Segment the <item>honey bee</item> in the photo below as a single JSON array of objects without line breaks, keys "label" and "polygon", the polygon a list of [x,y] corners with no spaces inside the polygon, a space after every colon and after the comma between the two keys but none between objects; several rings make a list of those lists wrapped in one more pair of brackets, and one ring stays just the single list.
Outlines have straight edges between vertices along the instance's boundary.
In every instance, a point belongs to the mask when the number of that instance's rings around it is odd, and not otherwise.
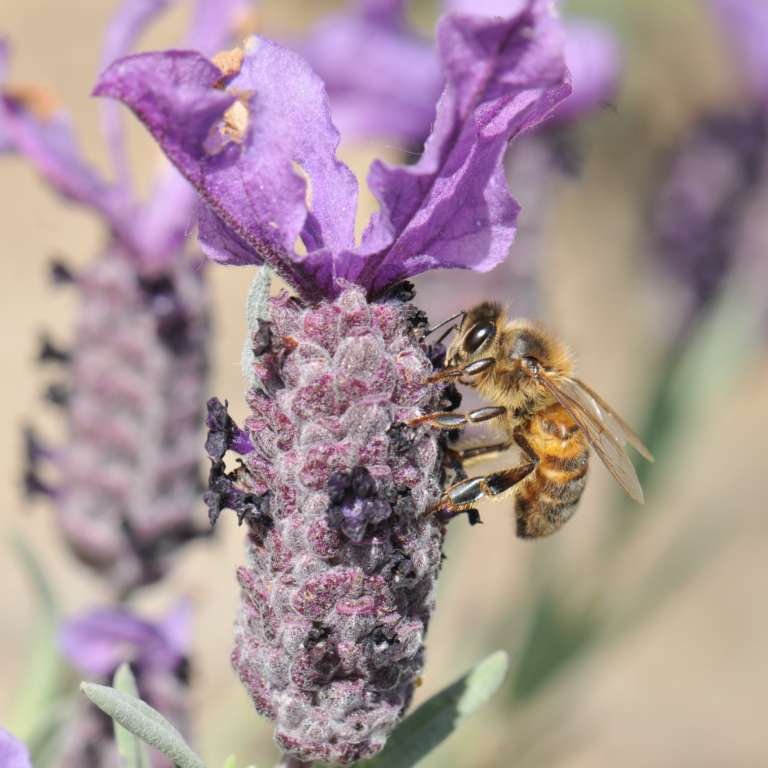
[{"label": "honey bee", "polygon": [[462,428],[470,424],[494,420],[501,426],[505,441],[453,452],[462,462],[518,446],[525,460],[519,466],[486,475],[468,478],[448,487],[434,510],[447,518],[464,511],[477,515],[472,506],[484,497],[498,497],[508,492],[514,495],[518,537],[535,538],[553,534],[573,515],[585,486],[591,447],[630,497],[643,504],[643,491],[625,448],[629,443],[649,462],[654,459],[636,434],[595,391],[574,376],[573,358],[564,344],[531,320],[508,318],[499,303],[485,302],[445,322],[461,317],[456,336],[446,352],[446,367],[432,375],[431,381],[455,380],[472,387],[495,404],[466,413],[442,412],[427,414],[411,422],[446,429]]}]

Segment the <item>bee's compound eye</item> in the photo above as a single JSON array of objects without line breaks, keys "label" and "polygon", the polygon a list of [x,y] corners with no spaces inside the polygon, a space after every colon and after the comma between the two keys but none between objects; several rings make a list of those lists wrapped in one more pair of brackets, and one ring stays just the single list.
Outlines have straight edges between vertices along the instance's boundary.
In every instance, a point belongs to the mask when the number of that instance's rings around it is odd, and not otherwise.
[{"label": "bee's compound eye", "polygon": [[464,341],[464,347],[467,353],[474,353],[488,340],[492,338],[495,334],[495,326],[492,322],[483,321],[474,325],[467,334]]}]

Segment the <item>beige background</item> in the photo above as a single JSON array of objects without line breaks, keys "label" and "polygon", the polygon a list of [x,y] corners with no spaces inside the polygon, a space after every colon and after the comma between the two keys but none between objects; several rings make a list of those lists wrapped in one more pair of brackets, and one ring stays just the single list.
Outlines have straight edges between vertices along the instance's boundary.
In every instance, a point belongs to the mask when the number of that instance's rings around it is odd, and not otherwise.
[{"label": "beige background", "polygon": [[[546,747],[552,737],[566,737],[557,759],[570,768],[613,766],[759,766],[768,764],[764,724],[768,686],[768,641],[764,435],[768,405],[768,367],[761,351],[684,434],[667,477],[638,514],[652,518],[631,550],[619,553],[617,573],[603,573],[591,553],[615,493],[604,470],[596,469],[576,519],[553,541],[532,545],[516,541],[505,505],[485,508],[483,527],[453,526],[437,613],[430,634],[428,664],[420,698],[437,690],[475,660],[500,646],[514,654],[525,629],[519,625],[535,548],[568,568],[563,590],[578,591],[582,582],[611,578],[611,599],[618,609],[675,535],[686,528],[693,534],[712,523],[725,522],[729,539],[695,579],[632,632],[599,650],[537,702],[564,695],[565,711],[553,718],[536,744]],[[578,352],[583,375],[637,423],[653,371],[674,316],[672,289],[649,268],[643,214],[653,154],[681,131],[689,115],[702,106],[735,97],[731,72],[696,1],[592,2],[622,19],[630,38],[626,83],[616,110],[607,110],[588,126],[582,141],[587,160],[583,175],[553,188],[541,255],[548,320]],[[45,327],[62,343],[68,339],[75,298],[67,289],[53,292],[46,283],[46,260],[55,253],[83,265],[96,253],[102,236],[97,221],[55,199],[23,162],[3,157],[0,167],[0,324],[4,365],[0,379],[0,525],[3,543],[17,532],[41,558],[67,613],[98,603],[106,594],[97,581],[70,559],[57,541],[50,508],[19,499],[20,424],[31,419],[51,436],[59,432],[58,416],[38,401],[47,377],[33,366],[36,334]],[[198,607],[194,699],[199,748],[214,767],[231,751],[268,766],[273,757],[268,725],[256,717],[228,665],[231,623],[237,600],[233,569],[242,559],[242,532],[226,520],[217,543],[193,545],[182,557],[169,584],[147,591],[138,602],[149,610],[162,611],[173,594],[190,594]],[[103,0],[5,0],[0,7],[0,30],[13,41],[12,82],[44,82],[72,112],[87,157],[104,166],[96,105],[88,94],[98,68],[100,40],[113,3]],[[24,679],[26,653],[34,634],[36,612],[24,575],[7,547],[0,557],[0,723],[7,721]],[[216,303],[215,373],[210,392],[229,399],[236,417],[244,415],[238,360],[242,334],[241,308],[249,279],[247,270],[211,268]],[[520,724],[497,699],[429,762],[435,766],[514,766],[522,753]],[[261,24],[272,35],[302,25],[320,3],[265,1]],[[138,128],[131,135],[138,177],[146,179],[158,157]],[[176,10],[153,31],[146,46],[171,44],[184,15]],[[345,154],[362,170],[374,148],[345,147]],[[447,285],[454,295],[466,290],[466,275],[456,274]]]}]

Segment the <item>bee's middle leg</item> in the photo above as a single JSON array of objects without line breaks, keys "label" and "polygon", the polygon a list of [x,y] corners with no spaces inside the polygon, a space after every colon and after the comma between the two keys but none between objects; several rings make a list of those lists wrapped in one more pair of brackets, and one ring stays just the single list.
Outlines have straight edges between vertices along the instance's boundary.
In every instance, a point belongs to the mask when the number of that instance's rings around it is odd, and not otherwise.
[{"label": "bee's middle leg", "polygon": [[[491,498],[499,496],[508,491],[528,476],[536,468],[536,462],[531,462],[484,476],[479,476],[460,481],[449,487],[443,494],[433,510],[442,519],[446,521],[462,512],[471,512],[474,504],[486,497]],[[470,515],[470,523],[474,517]]]},{"label": "bee's middle leg", "polygon": [[451,430],[463,428],[469,424],[474,424],[487,421],[506,415],[507,409],[502,406],[489,406],[473,410],[466,413],[448,412],[437,412],[429,413],[406,422],[411,427],[427,425],[441,429]]}]

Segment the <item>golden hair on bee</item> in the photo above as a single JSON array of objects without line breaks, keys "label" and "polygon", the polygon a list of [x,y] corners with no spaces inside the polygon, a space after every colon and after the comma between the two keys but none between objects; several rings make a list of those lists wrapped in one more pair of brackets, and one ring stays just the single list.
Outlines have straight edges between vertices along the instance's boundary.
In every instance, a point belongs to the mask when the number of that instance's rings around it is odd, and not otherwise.
[{"label": "golden hair on bee", "polygon": [[435,381],[451,379],[473,387],[495,404],[463,414],[444,412],[420,416],[413,424],[427,424],[444,429],[454,429],[495,419],[506,436],[504,442],[452,451],[456,460],[463,461],[517,446],[523,454],[523,463],[508,470],[460,481],[446,490],[436,508],[445,518],[467,510],[471,521],[478,517],[472,505],[484,497],[497,497],[509,492],[514,493],[518,535],[525,537],[545,536],[560,528],[573,513],[585,486],[590,446],[594,449],[616,479],[633,499],[644,500],[636,473],[624,449],[628,442],[648,460],[653,459],[638,437],[596,392],[574,376],[574,358],[565,344],[533,320],[510,318],[498,302],[482,302],[465,313],[446,354],[446,367],[431,378]]}]

